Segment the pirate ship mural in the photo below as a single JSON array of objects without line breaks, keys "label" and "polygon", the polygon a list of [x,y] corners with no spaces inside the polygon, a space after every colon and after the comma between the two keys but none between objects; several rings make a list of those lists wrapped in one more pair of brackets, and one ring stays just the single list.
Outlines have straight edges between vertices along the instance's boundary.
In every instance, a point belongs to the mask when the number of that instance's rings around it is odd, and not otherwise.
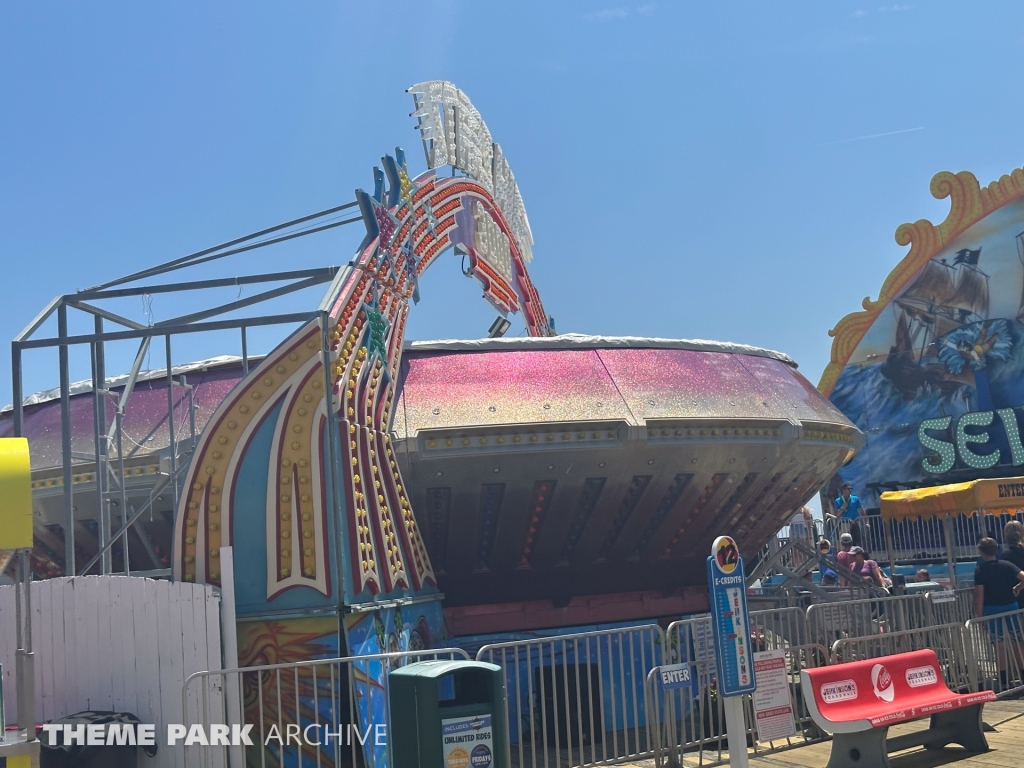
[{"label": "pirate ship mural", "polygon": [[937,227],[925,220],[899,227],[895,240],[912,248],[884,283],[877,301],[864,300],[864,311],[846,316],[833,331],[832,359],[818,387],[867,435],[867,446],[840,474],[865,496],[876,501],[880,491],[1018,472],[1024,458],[1020,437],[1024,384],[1024,171],[1018,170],[983,189],[971,173],[939,173],[931,183],[936,198],[951,197],[951,215]]}]

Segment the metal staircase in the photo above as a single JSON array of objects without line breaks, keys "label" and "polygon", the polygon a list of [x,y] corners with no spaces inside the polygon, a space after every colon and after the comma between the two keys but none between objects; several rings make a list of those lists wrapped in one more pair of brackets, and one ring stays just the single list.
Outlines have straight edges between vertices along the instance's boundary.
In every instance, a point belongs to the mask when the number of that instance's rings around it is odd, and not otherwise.
[{"label": "metal staircase", "polygon": [[[850,599],[851,589],[856,597],[869,597],[884,596],[884,592],[867,579],[841,565],[832,554],[822,554],[808,540],[799,538],[790,540],[773,552],[761,557],[747,575],[746,582],[748,590],[756,582],[765,580],[774,575],[780,575],[784,579],[781,583],[772,585],[771,590],[783,598],[796,594],[810,594],[814,599],[824,602],[833,602]],[[835,571],[850,586],[840,591],[831,590],[806,579],[807,575],[821,568],[828,568]]]}]

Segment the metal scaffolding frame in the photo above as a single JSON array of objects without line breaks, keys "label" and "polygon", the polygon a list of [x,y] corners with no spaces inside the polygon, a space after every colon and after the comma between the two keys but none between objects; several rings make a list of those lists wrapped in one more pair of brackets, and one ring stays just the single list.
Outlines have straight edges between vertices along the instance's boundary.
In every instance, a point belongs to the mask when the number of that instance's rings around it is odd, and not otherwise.
[{"label": "metal scaffolding frame", "polygon": [[[178,335],[226,330],[240,331],[243,376],[249,374],[247,329],[260,326],[297,325],[319,319],[324,351],[329,349],[327,304],[332,289],[348,270],[336,266],[181,282],[136,283],[180,270],[361,221],[363,216],[345,217],[343,212],[358,206],[354,201],[280,224],[75,293],[56,296],[12,341],[13,436],[24,435],[23,352],[30,349],[58,348],[61,421],[65,574],[84,575],[98,562],[100,574],[112,572],[111,546],[120,539],[123,543],[124,573],[129,573],[128,532],[163,490],[170,488],[175,511],[184,467],[175,422],[175,388],[184,387],[189,401],[189,452],[194,446],[196,434],[192,389],[183,376],[175,383],[172,367],[172,338]],[[153,339],[165,340],[170,469],[150,492],[149,501],[129,512],[124,483],[125,474],[121,447],[122,419]],[[81,569],[76,567],[70,379],[68,350],[74,345],[89,345],[94,409],[95,493],[99,515],[98,552]],[[106,300],[198,291],[263,283],[285,283],[256,294],[149,325],[118,315],[97,304]],[[211,319],[324,283],[332,285],[316,310],[225,319]],[[139,340],[139,347],[127,379],[118,393],[107,388],[105,344],[112,341]],[[70,335],[68,329],[69,308],[93,317],[93,333]],[[56,313],[57,335],[40,335],[40,328]],[[121,509],[120,528],[112,532],[111,501]],[[108,429],[106,425],[110,406],[114,408],[114,421]],[[145,535],[139,535],[149,555],[154,556]],[[109,331],[107,322],[119,327]]]}]

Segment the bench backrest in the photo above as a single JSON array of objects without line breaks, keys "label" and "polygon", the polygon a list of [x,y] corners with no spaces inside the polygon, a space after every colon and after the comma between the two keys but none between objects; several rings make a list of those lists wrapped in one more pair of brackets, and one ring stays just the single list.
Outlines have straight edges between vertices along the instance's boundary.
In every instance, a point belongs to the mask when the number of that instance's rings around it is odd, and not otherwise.
[{"label": "bench backrest", "polygon": [[804,698],[808,702],[818,724],[830,731],[846,731],[840,724],[849,724],[855,729],[877,724],[891,714],[899,712],[906,702],[918,700],[924,695],[935,696],[954,695],[946,685],[938,658],[932,649],[917,651],[803,670],[801,674]]}]

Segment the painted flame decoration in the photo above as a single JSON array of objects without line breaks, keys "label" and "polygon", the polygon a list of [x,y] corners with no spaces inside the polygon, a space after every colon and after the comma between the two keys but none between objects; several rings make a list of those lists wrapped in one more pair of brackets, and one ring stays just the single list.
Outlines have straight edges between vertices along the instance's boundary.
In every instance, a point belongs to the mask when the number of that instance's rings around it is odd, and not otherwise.
[{"label": "painted flame decoration", "polygon": [[[339,273],[328,294],[328,370],[323,369],[323,333],[319,319],[307,323],[258,364],[219,406],[200,438],[189,469],[176,518],[174,567],[176,579],[219,584],[218,549],[232,543],[235,526],[264,524],[267,546],[267,600],[300,585],[330,596],[328,525],[330,477],[338,478],[343,546],[350,571],[345,577],[347,597],[385,594],[435,585],[435,578],[388,435],[410,300],[418,298],[418,278],[449,246],[460,245],[469,254],[469,270],[482,282],[485,296],[502,312],[522,311],[530,335],[550,335],[549,321],[528,274],[517,238],[490,191],[472,178],[440,178],[430,171],[411,181],[401,149],[383,160],[385,171],[376,170],[375,195],[356,192],[367,233],[351,265]],[[273,438],[266,470],[266,510],[244,509],[234,503],[243,462],[256,434],[267,421],[273,421]],[[329,462],[327,388],[339,429],[336,467]],[[493,246],[498,232],[506,238],[508,248]],[[489,252],[500,254],[500,264],[488,259]],[[489,218],[488,227],[480,227],[481,214]]]}]

